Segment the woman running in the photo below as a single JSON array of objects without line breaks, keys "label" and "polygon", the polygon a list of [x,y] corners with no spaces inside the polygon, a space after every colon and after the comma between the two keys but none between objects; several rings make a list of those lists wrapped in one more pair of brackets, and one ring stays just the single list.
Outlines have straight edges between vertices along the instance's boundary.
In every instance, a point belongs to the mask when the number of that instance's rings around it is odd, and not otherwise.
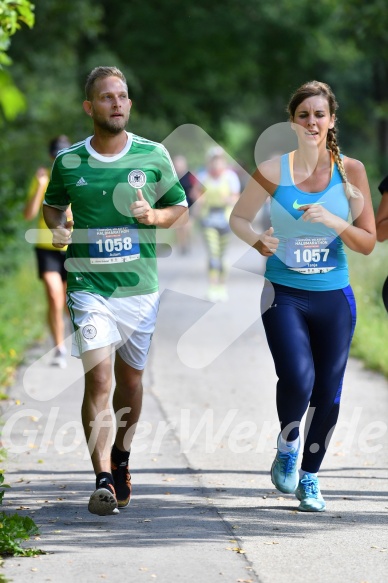
[{"label": "woman running", "polygon": [[[376,240],[375,223],[367,177],[362,162],[341,155],[336,138],[336,111],[338,106],[331,88],[325,83],[313,81],[301,86],[292,97],[288,106],[289,118],[298,140],[298,150],[260,164],[233,210],[230,222],[232,230],[242,239],[268,258],[262,300],[262,319],[278,377],[276,401],[281,430],[277,442],[277,453],[271,469],[272,482],[280,492],[294,493],[300,501],[299,510],[317,512],[325,510],[325,502],[320,492],[317,476],[338,417],[343,378],[356,319],[355,301],[349,282],[348,268],[344,245],[367,256],[373,250]],[[253,230],[252,221],[269,195],[271,202],[271,227],[260,235]],[[301,443],[299,429],[302,418],[309,406],[301,466],[298,476],[297,461]]]},{"label": "woman running", "polygon": [[[42,205],[50,176],[50,168],[39,167],[30,185],[27,201],[24,210],[24,218],[29,221],[38,216],[38,237],[35,248],[39,278],[43,281],[47,303],[47,319],[55,347],[55,353],[51,364],[66,369],[65,324],[64,315],[67,311],[66,305],[67,273],[65,267],[66,251],[67,247],[60,249],[54,248],[50,241],[52,237],[43,217]],[[51,162],[55,159],[59,151],[68,147],[72,144],[66,135],[60,135],[49,142],[49,151]],[[71,209],[67,212],[69,219],[71,218]]]}]

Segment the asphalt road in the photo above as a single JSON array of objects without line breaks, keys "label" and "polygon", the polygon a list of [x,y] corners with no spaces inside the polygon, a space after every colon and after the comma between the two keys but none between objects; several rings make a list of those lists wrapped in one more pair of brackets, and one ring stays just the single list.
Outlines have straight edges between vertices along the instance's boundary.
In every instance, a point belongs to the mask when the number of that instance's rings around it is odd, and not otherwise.
[{"label": "asphalt road", "polygon": [[32,516],[40,527],[40,538],[30,542],[48,553],[35,558],[7,558],[2,572],[16,583],[84,581],[187,583],[227,582],[294,583],[307,580],[317,583],[385,583],[388,579],[388,511],[387,488],[388,470],[387,437],[388,383],[384,378],[365,370],[359,362],[350,360],[345,378],[340,420],[320,472],[321,489],[327,503],[326,513],[298,513],[296,497],[275,491],[269,477],[278,430],[275,402],[276,375],[260,321],[259,305],[263,265],[258,255],[233,238],[229,252],[229,301],[214,304],[206,300],[205,258],[202,243],[196,237],[189,254],[180,255],[174,246],[171,255],[160,259],[161,307],[146,372],[144,405],[131,456],[134,495],[129,507],[116,516],[100,517],[88,513],[87,503],[95,482],[81,428],[80,411],[83,387],[81,364],[69,356],[67,370],[51,368],[48,345],[34,347],[18,373],[5,414],[2,441],[10,452],[5,474],[12,487],[4,497],[5,510]]}]

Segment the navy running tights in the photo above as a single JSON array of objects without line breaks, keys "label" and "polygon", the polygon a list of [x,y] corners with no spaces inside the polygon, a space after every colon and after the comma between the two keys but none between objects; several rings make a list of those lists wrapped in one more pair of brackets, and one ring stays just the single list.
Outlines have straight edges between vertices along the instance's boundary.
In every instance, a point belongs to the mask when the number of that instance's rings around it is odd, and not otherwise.
[{"label": "navy running tights", "polygon": [[351,287],[330,291],[306,291],[267,282],[264,286],[261,303],[262,318],[269,346],[273,357],[278,378],[276,399],[277,409],[283,437],[290,441],[298,438],[301,419],[308,408],[302,464],[302,470],[313,473],[318,472],[338,417],[343,379],[356,320],[356,309],[354,296]]}]

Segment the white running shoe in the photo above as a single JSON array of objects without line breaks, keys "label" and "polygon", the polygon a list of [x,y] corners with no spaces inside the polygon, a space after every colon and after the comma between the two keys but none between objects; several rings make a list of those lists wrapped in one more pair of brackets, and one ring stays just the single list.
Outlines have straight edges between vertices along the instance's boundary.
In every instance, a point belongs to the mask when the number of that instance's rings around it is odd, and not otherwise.
[{"label": "white running shoe", "polygon": [[51,366],[55,366],[64,369],[67,367],[66,354],[66,352],[60,349],[56,349],[56,351],[53,359],[51,363]]}]

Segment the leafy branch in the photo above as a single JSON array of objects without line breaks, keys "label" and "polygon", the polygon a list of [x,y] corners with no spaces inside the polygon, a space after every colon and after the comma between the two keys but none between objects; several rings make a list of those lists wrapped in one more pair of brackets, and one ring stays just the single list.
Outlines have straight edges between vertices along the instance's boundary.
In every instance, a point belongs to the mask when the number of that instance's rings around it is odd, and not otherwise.
[{"label": "leafy branch", "polygon": [[34,13],[34,5],[28,0],[0,0],[0,66],[11,64],[11,60],[6,53],[10,44],[10,38],[14,33],[21,28],[21,23],[26,24],[29,28],[33,27],[35,18]]}]

